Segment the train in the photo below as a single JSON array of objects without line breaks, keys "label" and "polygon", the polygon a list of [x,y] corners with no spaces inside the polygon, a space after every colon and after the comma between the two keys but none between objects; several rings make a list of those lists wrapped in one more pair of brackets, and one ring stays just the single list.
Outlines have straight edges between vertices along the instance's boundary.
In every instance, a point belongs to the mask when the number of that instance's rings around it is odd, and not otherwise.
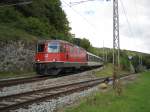
[{"label": "train", "polygon": [[36,70],[37,74],[44,75],[56,75],[60,73],[62,71],[66,71],[78,69],[83,69],[91,67],[98,67],[103,65],[103,60],[102,58],[95,55],[78,46],[73,44],[66,41],[60,40],[46,40],[42,41],[38,41],[37,44],[35,58],[35,72]]}]

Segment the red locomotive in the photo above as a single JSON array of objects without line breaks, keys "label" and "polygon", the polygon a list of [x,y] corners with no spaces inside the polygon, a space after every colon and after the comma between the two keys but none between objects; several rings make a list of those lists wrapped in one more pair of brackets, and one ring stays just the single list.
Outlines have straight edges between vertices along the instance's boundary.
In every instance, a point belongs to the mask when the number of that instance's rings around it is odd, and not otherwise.
[{"label": "red locomotive", "polygon": [[61,71],[72,69],[86,68],[89,67],[96,66],[100,66],[103,64],[101,58],[88,52],[82,48],[65,41],[59,40],[47,40],[45,41],[41,41],[37,43],[37,51],[35,57],[36,64],[35,65],[36,71],[37,73],[42,75],[49,74],[49,75],[53,74],[53,75],[57,74]]}]

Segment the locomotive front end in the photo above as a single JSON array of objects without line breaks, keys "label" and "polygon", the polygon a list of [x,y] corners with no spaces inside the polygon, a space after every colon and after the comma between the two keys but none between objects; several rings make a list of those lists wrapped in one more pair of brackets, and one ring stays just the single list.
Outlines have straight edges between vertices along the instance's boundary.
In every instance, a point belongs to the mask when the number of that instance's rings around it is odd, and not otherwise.
[{"label": "locomotive front end", "polygon": [[37,44],[37,48],[36,52],[37,51],[35,56],[36,68],[36,72],[39,74],[49,75],[54,74],[58,74],[59,71],[60,73],[61,64],[59,63],[63,63],[64,52],[63,48],[64,48],[63,44],[61,42],[54,40],[56,41],[52,41],[40,42]]}]

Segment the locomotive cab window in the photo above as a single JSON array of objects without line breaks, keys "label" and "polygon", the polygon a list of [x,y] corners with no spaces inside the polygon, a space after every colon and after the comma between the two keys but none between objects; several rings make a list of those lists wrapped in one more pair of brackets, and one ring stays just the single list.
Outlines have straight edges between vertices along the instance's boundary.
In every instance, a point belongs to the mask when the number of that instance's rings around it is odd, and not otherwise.
[{"label": "locomotive cab window", "polygon": [[66,52],[65,45],[61,44],[60,47],[60,52]]},{"label": "locomotive cab window", "polygon": [[59,43],[55,42],[57,43],[49,43],[48,46],[48,52],[51,53],[56,53],[60,52],[60,47]]},{"label": "locomotive cab window", "polygon": [[45,44],[38,44],[37,47],[37,52],[44,52],[45,46]]}]

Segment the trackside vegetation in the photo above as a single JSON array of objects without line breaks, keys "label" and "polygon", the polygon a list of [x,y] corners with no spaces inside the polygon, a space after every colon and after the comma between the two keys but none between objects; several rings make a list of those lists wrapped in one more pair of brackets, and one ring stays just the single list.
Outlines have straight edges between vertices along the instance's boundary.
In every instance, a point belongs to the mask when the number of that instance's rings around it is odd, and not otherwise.
[{"label": "trackside vegetation", "polygon": [[120,96],[116,96],[112,90],[105,92],[98,92],[92,96],[89,97],[84,99],[79,105],[72,107],[67,108],[65,111],[66,112],[149,112],[150,110],[150,89],[150,72],[144,72],[146,73],[141,73],[141,75],[132,83],[125,85],[124,89],[123,90],[123,94]]},{"label": "trackside vegetation", "polygon": [[[113,64],[112,63],[108,63],[104,65],[103,69],[100,70],[95,72],[95,76],[98,77],[111,76],[112,76],[113,72]],[[121,69],[120,74],[126,74],[131,72],[128,70],[124,70],[126,69],[122,70]]]},{"label": "trackside vegetation", "polygon": [[29,71],[16,71],[14,72],[0,72],[0,79],[14,78],[27,77],[37,76],[36,75],[36,73],[32,71],[33,72]]}]

